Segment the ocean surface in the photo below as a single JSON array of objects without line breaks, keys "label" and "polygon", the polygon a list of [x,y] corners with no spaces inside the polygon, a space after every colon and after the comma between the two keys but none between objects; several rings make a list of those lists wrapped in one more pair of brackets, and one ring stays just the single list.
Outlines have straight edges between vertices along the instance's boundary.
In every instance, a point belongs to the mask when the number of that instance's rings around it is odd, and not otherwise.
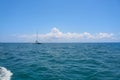
[{"label": "ocean surface", "polygon": [[39,44],[21,43],[0,43],[0,80],[120,80],[120,43],[49,43]]}]

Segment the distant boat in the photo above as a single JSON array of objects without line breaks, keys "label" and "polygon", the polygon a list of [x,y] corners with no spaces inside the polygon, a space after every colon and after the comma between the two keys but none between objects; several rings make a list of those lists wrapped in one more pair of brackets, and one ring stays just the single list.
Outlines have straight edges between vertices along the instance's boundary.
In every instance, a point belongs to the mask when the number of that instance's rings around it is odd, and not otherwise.
[{"label": "distant boat", "polygon": [[42,44],[37,40],[36,39],[35,44]]},{"label": "distant boat", "polygon": [[41,44],[38,40],[38,32],[36,35],[36,39],[35,44]]}]

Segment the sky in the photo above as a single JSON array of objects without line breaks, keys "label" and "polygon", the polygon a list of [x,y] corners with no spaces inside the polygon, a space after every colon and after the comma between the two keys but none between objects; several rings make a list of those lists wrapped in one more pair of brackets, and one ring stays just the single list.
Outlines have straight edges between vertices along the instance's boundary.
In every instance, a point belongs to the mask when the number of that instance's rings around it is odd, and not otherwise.
[{"label": "sky", "polygon": [[40,42],[120,42],[120,0],[0,0],[0,42],[34,42],[36,39],[36,31],[38,34],[38,38]]}]

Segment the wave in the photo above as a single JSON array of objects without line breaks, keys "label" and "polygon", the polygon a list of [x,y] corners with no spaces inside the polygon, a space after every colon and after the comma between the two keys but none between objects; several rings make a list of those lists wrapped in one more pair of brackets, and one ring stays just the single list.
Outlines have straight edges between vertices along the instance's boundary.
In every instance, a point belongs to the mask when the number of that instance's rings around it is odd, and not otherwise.
[{"label": "wave", "polygon": [[12,75],[14,74],[9,70],[8,70],[4,67],[0,67],[0,80],[10,80]]}]

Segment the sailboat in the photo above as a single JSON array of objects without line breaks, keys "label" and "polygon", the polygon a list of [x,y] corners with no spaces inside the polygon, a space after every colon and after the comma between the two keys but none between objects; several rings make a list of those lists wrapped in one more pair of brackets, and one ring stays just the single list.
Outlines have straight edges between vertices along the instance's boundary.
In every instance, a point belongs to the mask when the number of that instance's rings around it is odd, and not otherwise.
[{"label": "sailboat", "polygon": [[35,44],[41,44],[38,40],[38,32],[36,35],[36,39]]},{"label": "sailboat", "polygon": [[37,40],[36,39],[35,44],[42,44]]}]

